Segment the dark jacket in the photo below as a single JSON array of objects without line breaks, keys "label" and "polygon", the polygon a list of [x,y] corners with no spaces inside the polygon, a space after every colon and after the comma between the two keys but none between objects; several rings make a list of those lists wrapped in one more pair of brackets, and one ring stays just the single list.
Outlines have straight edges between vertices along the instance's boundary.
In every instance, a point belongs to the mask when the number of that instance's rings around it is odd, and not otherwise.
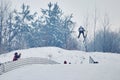
[{"label": "dark jacket", "polygon": [[85,30],[81,25],[78,31],[81,33],[83,33]]},{"label": "dark jacket", "polygon": [[18,59],[19,57],[20,59],[21,55],[22,54],[15,53],[14,56],[13,61],[19,60]]}]

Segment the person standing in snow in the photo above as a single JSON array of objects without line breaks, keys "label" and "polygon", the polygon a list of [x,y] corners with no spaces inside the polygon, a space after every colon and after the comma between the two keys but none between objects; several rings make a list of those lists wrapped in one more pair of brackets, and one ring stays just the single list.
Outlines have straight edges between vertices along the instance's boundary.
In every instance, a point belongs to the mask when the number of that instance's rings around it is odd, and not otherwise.
[{"label": "person standing in snow", "polygon": [[78,39],[82,33],[83,37],[84,39],[85,37],[84,33],[85,31],[85,30],[81,25],[78,30],[79,32]]},{"label": "person standing in snow", "polygon": [[17,52],[15,52],[13,60],[14,61],[18,60],[21,56],[21,52],[19,55]]},{"label": "person standing in snow", "polygon": [[64,61],[64,64],[67,64],[67,61]]}]

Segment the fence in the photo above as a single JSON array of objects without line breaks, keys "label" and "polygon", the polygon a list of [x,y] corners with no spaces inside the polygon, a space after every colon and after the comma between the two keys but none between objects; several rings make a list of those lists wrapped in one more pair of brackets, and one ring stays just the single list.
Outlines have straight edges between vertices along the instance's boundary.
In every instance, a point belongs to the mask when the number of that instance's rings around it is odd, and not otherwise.
[{"label": "fence", "polygon": [[60,64],[56,62],[46,58],[30,57],[32,58],[28,58],[20,59],[16,61],[11,61],[0,64],[0,74],[3,74],[4,73],[12,70],[20,67],[21,66],[31,64]]}]

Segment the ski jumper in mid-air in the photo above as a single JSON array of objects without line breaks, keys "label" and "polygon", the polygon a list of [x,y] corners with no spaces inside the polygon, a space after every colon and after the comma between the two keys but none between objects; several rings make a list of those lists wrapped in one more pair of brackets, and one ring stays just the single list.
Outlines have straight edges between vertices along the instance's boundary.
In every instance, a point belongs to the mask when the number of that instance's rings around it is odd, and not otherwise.
[{"label": "ski jumper in mid-air", "polygon": [[87,32],[81,25],[78,29],[79,34],[78,37],[79,38],[80,38],[81,33],[83,37],[83,41],[84,49],[87,53],[87,44],[86,44]]},{"label": "ski jumper in mid-air", "polygon": [[84,40],[85,38],[86,37],[84,33],[85,31],[85,30],[81,25],[78,30],[79,32],[78,39],[82,33]]}]

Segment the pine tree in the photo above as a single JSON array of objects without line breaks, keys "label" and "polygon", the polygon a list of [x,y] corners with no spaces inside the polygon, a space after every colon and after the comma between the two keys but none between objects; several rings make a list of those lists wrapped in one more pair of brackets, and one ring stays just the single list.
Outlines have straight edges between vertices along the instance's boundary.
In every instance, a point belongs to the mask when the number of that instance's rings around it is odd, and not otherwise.
[{"label": "pine tree", "polygon": [[15,40],[15,43],[17,47],[14,48],[19,49],[27,48],[28,47],[27,44],[28,37],[25,36],[28,36],[32,33],[30,33],[32,28],[31,27],[31,23],[33,19],[34,21],[34,18],[36,14],[37,13],[31,14],[30,11],[30,7],[27,5],[23,4],[21,8],[23,10],[20,11],[14,10],[15,16],[15,22],[14,26],[16,31],[15,31],[16,33],[16,37],[14,38],[17,38],[13,40]]},{"label": "pine tree", "polygon": [[70,19],[72,19],[72,15],[70,16],[66,16],[65,18],[61,9],[60,9],[57,3],[53,4],[50,2],[48,5],[48,9],[42,9],[44,24],[44,25],[41,29],[41,36],[42,34],[41,38],[42,40],[40,41],[44,40],[45,44],[45,46],[55,46],[65,48],[67,48],[67,41],[69,41],[71,35],[70,34],[70,29],[74,26],[71,26],[75,23]]}]

